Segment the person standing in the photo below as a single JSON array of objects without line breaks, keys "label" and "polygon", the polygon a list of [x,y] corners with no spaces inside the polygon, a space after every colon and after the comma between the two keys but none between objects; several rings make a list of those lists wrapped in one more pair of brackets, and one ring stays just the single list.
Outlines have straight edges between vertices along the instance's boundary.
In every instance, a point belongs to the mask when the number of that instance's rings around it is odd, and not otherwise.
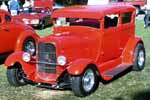
[{"label": "person standing", "polygon": [[145,7],[146,11],[145,11],[144,24],[144,28],[148,28],[148,27],[150,23],[150,19],[149,21],[150,17],[150,0],[147,0]]},{"label": "person standing", "polygon": [[1,7],[0,5],[0,9],[4,9],[2,10],[8,11],[8,8],[4,1],[3,0]]},{"label": "person standing", "polygon": [[9,6],[9,9],[12,16],[14,16],[18,15],[18,14],[20,7],[20,6],[17,0],[10,0],[9,4],[8,2]]}]

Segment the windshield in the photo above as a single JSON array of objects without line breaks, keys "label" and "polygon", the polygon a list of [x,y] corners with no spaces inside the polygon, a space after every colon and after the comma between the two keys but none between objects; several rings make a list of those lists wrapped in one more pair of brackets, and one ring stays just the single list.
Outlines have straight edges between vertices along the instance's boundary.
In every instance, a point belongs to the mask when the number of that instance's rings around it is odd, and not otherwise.
[{"label": "windshield", "polygon": [[85,26],[95,28],[100,28],[100,20],[96,19],[82,18],[57,18],[55,22],[55,26]]}]

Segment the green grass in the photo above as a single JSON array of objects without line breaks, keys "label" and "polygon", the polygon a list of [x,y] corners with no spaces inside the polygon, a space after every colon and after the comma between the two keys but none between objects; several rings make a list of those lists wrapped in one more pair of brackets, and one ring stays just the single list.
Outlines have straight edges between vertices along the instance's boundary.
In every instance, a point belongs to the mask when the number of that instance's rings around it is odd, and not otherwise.
[{"label": "green grass", "polygon": [[[149,44],[150,38],[150,28],[148,29],[144,29],[143,26],[143,22],[141,21],[137,21],[136,27],[136,31],[137,35],[141,36],[144,40],[145,46],[146,47],[147,59],[145,69],[141,72],[130,72],[125,75],[114,81],[104,85],[102,84],[100,84],[98,89],[96,92],[89,96],[84,98],[75,97],[71,91],[55,91],[53,90],[40,88],[28,85],[23,87],[18,87],[16,88],[9,85],[6,78],[6,68],[4,68],[4,65],[1,65],[0,68],[0,100],[150,100],[150,66],[150,42]],[[44,36],[50,34],[51,32],[51,28],[48,28],[44,30],[37,30],[37,31],[40,36]]]}]

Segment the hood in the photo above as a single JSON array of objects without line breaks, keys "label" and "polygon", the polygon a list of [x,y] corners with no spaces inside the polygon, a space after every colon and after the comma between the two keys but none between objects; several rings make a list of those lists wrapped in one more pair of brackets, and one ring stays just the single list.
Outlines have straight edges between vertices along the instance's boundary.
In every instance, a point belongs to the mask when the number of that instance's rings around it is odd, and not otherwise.
[{"label": "hood", "polygon": [[57,55],[62,55],[66,56],[69,60],[70,61],[74,60],[78,57],[79,58],[89,58],[94,59],[92,58],[96,59],[97,57],[97,55],[99,51],[99,47],[100,47],[99,45],[101,36],[96,31],[92,33],[86,33],[88,32],[86,31],[91,29],[87,29],[87,30],[83,28],[84,29],[81,29],[81,31],[72,31],[74,30],[78,30],[76,29],[80,30],[80,29],[76,28],[78,27],[73,27],[75,28],[72,28],[60,33],[55,33],[52,35],[50,35],[41,39],[40,42],[51,43],[53,43],[56,47],[57,51]]}]

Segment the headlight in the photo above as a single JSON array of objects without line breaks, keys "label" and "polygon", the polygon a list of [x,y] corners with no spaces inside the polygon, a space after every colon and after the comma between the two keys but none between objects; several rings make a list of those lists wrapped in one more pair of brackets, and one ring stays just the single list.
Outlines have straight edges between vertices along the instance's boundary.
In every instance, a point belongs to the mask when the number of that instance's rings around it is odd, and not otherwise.
[{"label": "headlight", "polygon": [[31,60],[31,55],[29,53],[25,52],[25,54],[24,52],[22,57],[23,61],[28,62]]},{"label": "headlight", "polygon": [[39,24],[39,19],[33,19],[32,21],[31,19],[31,24]]},{"label": "headlight", "polygon": [[23,44],[23,51],[26,52],[30,53],[33,57],[34,56],[36,52],[36,45],[35,40],[31,37],[27,37],[29,38],[26,38]]},{"label": "headlight", "polygon": [[57,63],[62,66],[64,66],[67,62],[67,60],[65,56],[59,56],[57,59]]}]

